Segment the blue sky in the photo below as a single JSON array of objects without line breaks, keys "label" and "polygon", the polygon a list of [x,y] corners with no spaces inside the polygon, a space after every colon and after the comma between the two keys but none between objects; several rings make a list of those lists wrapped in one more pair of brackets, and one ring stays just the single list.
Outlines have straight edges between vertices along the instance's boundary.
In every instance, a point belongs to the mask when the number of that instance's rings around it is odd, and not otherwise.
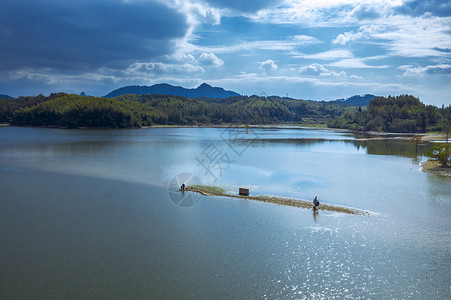
[{"label": "blue sky", "polygon": [[76,1],[44,0],[1,0],[0,8],[0,93],[12,96],[46,94],[60,91],[79,94],[83,91],[90,95],[101,96],[124,85],[150,85],[163,82],[193,88],[204,82],[246,95],[259,94],[286,96],[302,99],[329,100],[367,93],[383,96],[405,94],[415,95],[426,104],[451,105],[451,1],[409,0],[267,0],[253,1],[231,0],[80,0]]}]

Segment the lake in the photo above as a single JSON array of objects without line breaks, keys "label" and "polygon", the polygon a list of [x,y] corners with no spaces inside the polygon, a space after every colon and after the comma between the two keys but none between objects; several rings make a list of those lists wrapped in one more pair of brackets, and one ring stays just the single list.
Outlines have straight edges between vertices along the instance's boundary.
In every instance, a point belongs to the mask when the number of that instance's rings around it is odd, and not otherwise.
[{"label": "lake", "polygon": [[[419,166],[430,144],[420,145],[416,154],[413,143],[402,139],[367,140],[367,136],[338,131],[280,128],[237,129],[229,128],[158,128],[123,130],[82,130],[0,127],[0,299],[357,299],[451,299],[451,177],[422,173]],[[288,207],[246,200],[177,192],[180,182],[216,185],[236,195],[239,187],[249,188],[251,195],[274,195],[311,200],[317,195],[320,202],[372,211],[372,216],[360,216]]]}]

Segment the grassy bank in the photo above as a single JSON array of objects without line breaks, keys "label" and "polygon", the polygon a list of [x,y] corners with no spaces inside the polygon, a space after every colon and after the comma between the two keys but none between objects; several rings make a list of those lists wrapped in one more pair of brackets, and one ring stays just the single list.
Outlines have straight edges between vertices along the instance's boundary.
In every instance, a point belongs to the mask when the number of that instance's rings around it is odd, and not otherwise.
[{"label": "grassy bank", "polygon": [[[311,201],[273,196],[263,195],[255,196],[251,196],[235,195],[229,194],[224,190],[218,187],[213,186],[197,185],[187,187],[187,190],[190,191],[200,193],[207,196],[218,196],[251,200],[269,203],[286,206],[296,207],[300,208],[313,209],[313,205]],[[338,212],[350,214],[361,215],[371,215],[369,212],[357,209],[344,207],[333,205],[321,203],[318,209],[321,210]]]},{"label": "grassy bank", "polygon": [[421,165],[421,170],[426,173],[429,173],[437,175],[446,176],[451,176],[451,167],[443,167],[438,161],[434,161],[428,160],[429,161],[422,162]]}]

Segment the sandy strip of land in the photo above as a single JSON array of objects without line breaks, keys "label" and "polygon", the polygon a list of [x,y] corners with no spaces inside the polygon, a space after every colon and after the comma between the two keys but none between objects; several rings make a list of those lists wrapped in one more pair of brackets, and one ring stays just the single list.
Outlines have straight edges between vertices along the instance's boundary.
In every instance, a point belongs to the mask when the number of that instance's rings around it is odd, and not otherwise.
[{"label": "sandy strip of land", "polygon": [[[255,196],[233,195],[225,193],[211,191],[202,187],[204,186],[191,186],[186,188],[185,190],[199,193],[203,195],[210,196],[217,196],[235,198],[258,201],[263,202],[270,203],[278,205],[288,206],[302,208],[313,209],[313,205],[312,201],[297,199],[263,195],[259,196]],[[318,210],[322,210],[329,211],[345,213],[349,214],[362,215],[366,216],[373,215],[368,211],[360,210],[358,209],[339,206],[329,204],[321,203],[318,208]]]}]

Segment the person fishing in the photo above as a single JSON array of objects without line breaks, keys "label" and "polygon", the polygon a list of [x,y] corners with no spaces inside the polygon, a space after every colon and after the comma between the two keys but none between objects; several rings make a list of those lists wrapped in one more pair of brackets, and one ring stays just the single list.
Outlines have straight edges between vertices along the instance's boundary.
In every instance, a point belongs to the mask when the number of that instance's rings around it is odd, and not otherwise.
[{"label": "person fishing", "polygon": [[180,190],[183,190],[181,191],[185,190],[186,187],[184,183],[183,182],[180,188]]},{"label": "person fishing", "polygon": [[320,202],[318,200],[316,195],[313,201],[313,210],[316,211],[318,206],[319,206]]}]

